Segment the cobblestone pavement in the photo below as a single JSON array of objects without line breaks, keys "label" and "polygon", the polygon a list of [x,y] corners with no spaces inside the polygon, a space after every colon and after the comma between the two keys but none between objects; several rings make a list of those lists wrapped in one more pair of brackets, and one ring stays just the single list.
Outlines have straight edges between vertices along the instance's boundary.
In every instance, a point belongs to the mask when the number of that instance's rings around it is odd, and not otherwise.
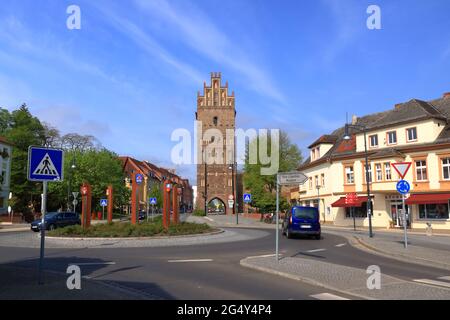
[{"label": "cobblestone pavement", "polygon": [[450,299],[450,289],[428,285],[402,280],[394,277],[383,275],[381,277],[381,288],[370,290],[367,286],[368,275],[366,270],[319,261],[309,259],[288,257],[282,258],[278,263],[273,255],[272,257],[264,257],[248,258],[241,260],[241,265],[258,270],[305,282],[311,284],[348,294],[367,299],[400,300],[432,299],[433,300],[446,300]]},{"label": "cobblestone pavement", "polygon": [[450,270],[450,256],[449,252],[450,246],[450,239],[443,237],[436,239],[436,237],[416,236],[410,236],[407,249],[404,246],[404,239],[402,234],[381,235],[379,232],[372,239],[365,233],[361,232],[353,233],[326,230],[326,233],[344,236],[348,238],[351,244],[359,249],[392,258],[402,261],[415,263],[432,267]]}]

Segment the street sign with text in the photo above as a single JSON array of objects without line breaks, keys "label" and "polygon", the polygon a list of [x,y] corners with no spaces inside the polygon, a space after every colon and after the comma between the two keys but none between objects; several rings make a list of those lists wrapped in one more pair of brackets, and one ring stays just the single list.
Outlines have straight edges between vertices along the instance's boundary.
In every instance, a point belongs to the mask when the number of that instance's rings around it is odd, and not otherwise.
[{"label": "street sign with text", "polygon": [[303,184],[309,179],[306,175],[301,172],[295,171],[291,172],[283,173],[278,173],[277,176],[277,180],[279,185],[298,185]]},{"label": "street sign with text", "polygon": [[234,205],[234,200],[228,200],[228,204],[230,209],[232,209]]},{"label": "street sign with text", "polygon": [[353,206],[357,204],[358,198],[357,194],[355,193],[350,193],[346,195],[345,200],[345,204],[348,205]]}]

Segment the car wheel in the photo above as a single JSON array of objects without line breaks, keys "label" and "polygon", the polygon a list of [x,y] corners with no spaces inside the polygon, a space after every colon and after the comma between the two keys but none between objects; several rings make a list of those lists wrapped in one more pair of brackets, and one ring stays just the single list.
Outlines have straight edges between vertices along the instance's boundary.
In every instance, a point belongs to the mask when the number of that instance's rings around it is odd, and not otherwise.
[{"label": "car wheel", "polygon": [[49,227],[50,232],[51,230],[55,230],[56,228],[57,227],[53,224],[52,223]]},{"label": "car wheel", "polygon": [[287,238],[287,239],[291,239],[292,237],[291,233],[289,232],[289,228],[287,228],[285,233]]},{"label": "car wheel", "polygon": [[321,234],[317,235],[315,237],[316,240],[321,240]]}]

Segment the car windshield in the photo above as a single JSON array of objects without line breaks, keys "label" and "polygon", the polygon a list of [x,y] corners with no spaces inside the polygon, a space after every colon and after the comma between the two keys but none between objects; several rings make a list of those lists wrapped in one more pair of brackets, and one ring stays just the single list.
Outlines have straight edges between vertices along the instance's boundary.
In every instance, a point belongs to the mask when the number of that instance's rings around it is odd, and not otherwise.
[{"label": "car windshield", "polygon": [[59,214],[56,212],[50,212],[52,213],[47,213],[45,216],[46,219],[52,218],[55,217],[57,217],[55,216]]},{"label": "car windshield", "polygon": [[315,219],[317,215],[317,209],[313,207],[301,208],[297,208],[299,207],[295,208],[294,207],[293,214],[296,218],[307,219]]}]

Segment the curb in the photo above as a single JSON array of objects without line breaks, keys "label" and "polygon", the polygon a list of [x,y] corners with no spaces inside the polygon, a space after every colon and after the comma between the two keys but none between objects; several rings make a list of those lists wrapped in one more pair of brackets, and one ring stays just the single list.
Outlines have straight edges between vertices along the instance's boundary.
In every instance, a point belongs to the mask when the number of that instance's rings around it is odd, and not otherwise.
[{"label": "curb", "polygon": [[[340,227],[330,226],[322,226],[323,230],[336,231],[353,231],[353,228]],[[374,231],[379,231],[391,234],[402,234],[402,230],[389,229],[381,228],[374,228]],[[450,237],[450,234],[444,233],[439,233],[435,231],[437,230],[433,230],[432,238],[433,237]],[[426,231],[424,228],[424,232],[410,231],[408,231],[408,234],[422,236],[427,236]],[[357,231],[361,231],[368,232],[368,230],[359,228]]]},{"label": "curb", "polygon": [[382,250],[374,246],[369,244],[360,238],[354,235],[354,241],[350,241],[350,244],[356,248],[361,249],[361,247],[365,247],[363,250],[377,254],[386,257],[404,262],[417,264],[429,267],[444,269],[450,271],[450,264],[440,262],[426,259],[415,256],[412,256],[399,253],[391,253],[387,251]]},{"label": "curb", "polygon": [[90,241],[94,240],[104,240],[109,241],[118,240],[122,241],[127,240],[153,240],[172,239],[187,238],[207,236],[219,234],[226,232],[221,229],[207,233],[196,234],[186,235],[168,236],[146,237],[136,237],[118,238],[120,237],[112,238],[89,237],[58,237],[46,236],[46,239],[59,240],[72,240],[81,241],[86,240]]},{"label": "curb", "polygon": [[339,289],[322,282],[317,281],[313,279],[300,276],[284,272],[283,272],[268,268],[254,265],[245,260],[249,260],[252,258],[246,258],[241,260],[240,261],[240,265],[247,268],[256,270],[279,276],[286,278],[303,282],[310,285],[317,286],[330,290],[342,293],[351,296],[361,298],[368,300],[376,300],[376,299],[362,295],[352,293],[345,290]]}]

